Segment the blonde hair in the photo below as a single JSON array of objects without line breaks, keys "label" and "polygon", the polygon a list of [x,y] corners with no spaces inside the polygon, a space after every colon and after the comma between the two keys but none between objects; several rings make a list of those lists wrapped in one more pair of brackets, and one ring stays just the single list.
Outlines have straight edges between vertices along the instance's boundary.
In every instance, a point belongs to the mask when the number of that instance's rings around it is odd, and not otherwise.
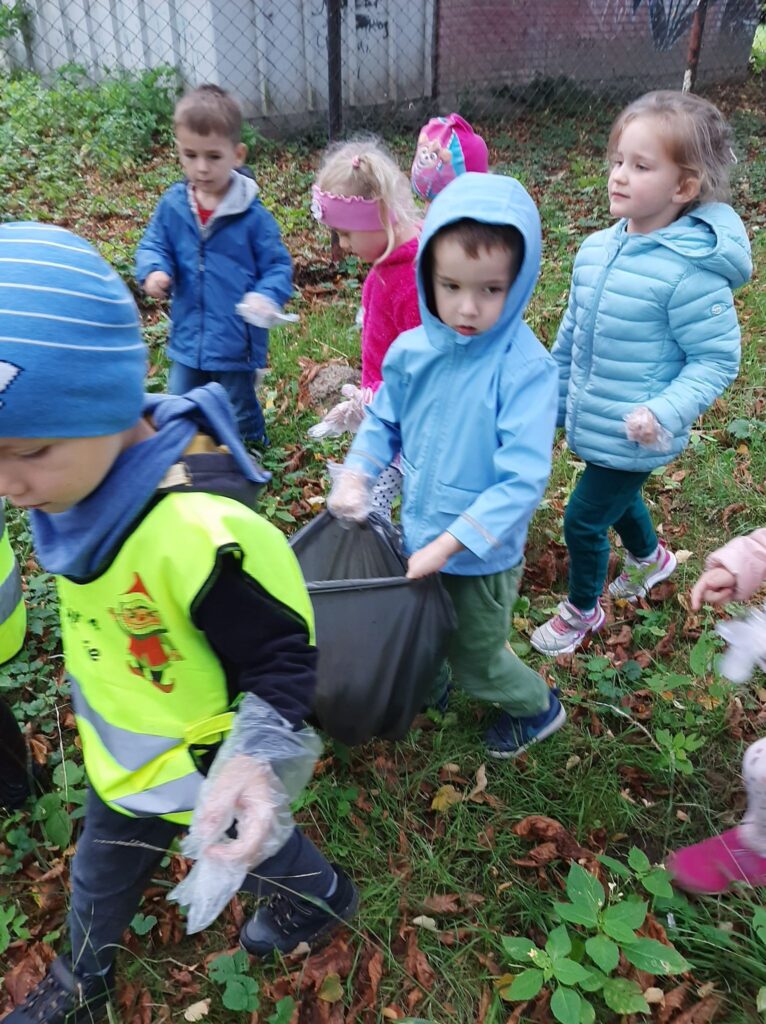
[{"label": "blonde hair", "polygon": [[733,133],[720,111],[710,102],[694,94],[668,90],[650,92],[634,101],[618,116],[611,130],[607,150],[610,160],[618,148],[620,137],[628,124],[640,117],[652,117],[657,121],[668,154],[686,176],[697,178],[700,188],[698,196],[679,211],[679,216],[698,205],[716,201],[727,202],[730,198],[729,176],[731,165],[737,161],[732,147]]},{"label": "blonde hair", "polygon": [[380,139],[375,136],[365,136],[332,145],[326,151],[316,177],[316,185],[322,191],[341,196],[354,196],[379,200],[381,219],[387,235],[387,247],[374,263],[383,261],[396,246],[397,230],[417,225],[420,220],[412,195],[409,181]]}]

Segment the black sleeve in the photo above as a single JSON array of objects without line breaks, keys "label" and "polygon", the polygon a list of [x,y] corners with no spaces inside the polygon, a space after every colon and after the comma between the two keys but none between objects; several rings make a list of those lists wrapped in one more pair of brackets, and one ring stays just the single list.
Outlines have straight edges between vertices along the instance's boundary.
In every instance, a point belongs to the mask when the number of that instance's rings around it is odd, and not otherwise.
[{"label": "black sleeve", "polygon": [[267,702],[295,727],[299,727],[312,709],[316,681],[317,649],[310,643],[308,625],[294,610],[281,603],[243,570],[235,553],[223,555],[215,579],[195,604],[192,615],[195,626],[204,633],[225,668],[231,696],[250,692]]}]

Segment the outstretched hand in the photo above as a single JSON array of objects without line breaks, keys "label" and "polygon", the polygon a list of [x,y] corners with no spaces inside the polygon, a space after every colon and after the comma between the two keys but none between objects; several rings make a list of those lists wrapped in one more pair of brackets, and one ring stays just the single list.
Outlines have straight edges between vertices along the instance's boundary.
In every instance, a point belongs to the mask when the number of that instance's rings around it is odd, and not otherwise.
[{"label": "outstretched hand", "polygon": [[737,582],[736,577],[729,569],[719,566],[707,570],[702,574],[692,590],[691,597],[691,605],[694,610],[699,610],[703,604],[717,605],[734,600]]}]

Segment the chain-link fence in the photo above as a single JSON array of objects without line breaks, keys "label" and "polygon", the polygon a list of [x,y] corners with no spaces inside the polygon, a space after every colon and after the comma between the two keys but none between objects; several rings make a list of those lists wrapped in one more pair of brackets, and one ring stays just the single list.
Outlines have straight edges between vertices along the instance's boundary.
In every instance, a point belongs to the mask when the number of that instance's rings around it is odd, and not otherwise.
[{"label": "chain-link fence", "polygon": [[762,5],[758,0],[150,0],[3,0],[0,10],[0,40],[7,69],[28,68],[45,76],[66,64],[79,64],[94,80],[120,69],[134,71],[166,65],[175,69],[186,86],[212,81],[232,91],[259,128],[276,135],[329,126],[330,135],[360,124],[381,128],[394,119],[418,120],[453,108],[473,117],[513,113],[516,107],[545,98],[552,90],[615,94],[659,87],[681,87],[690,55],[699,50],[698,80],[705,84],[744,77]]}]

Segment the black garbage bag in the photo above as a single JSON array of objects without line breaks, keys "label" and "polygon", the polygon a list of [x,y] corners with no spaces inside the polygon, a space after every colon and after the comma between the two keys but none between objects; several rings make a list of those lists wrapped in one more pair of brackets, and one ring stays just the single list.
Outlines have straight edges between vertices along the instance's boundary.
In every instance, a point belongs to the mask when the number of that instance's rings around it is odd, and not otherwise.
[{"label": "black garbage bag", "polygon": [[398,739],[404,736],[424,702],[444,658],[448,636],[456,625],[455,609],[437,574],[417,580],[406,580],[406,563],[395,528],[387,521],[372,515],[364,524],[342,523],[325,511],[291,538],[291,545],[302,568],[314,609],[319,657],[315,717],[322,730],[349,746],[375,738]]}]

